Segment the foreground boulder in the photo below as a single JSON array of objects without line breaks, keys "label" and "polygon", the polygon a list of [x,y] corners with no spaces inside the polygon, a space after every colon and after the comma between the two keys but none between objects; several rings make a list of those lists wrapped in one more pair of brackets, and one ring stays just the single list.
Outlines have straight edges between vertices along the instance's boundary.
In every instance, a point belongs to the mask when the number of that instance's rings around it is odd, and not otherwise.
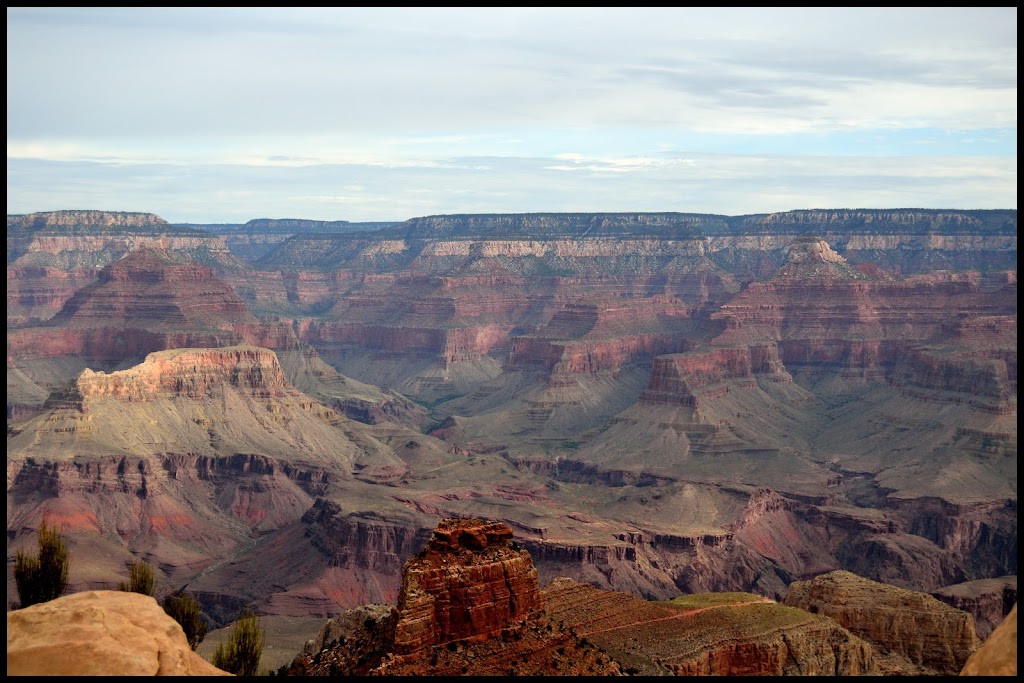
[{"label": "foreground boulder", "polygon": [[960,675],[965,676],[1017,676],[1017,608],[1016,603],[1007,616],[985,641],[981,647],[969,658]]},{"label": "foreground boulder", "polygon": [[100,676],[147,676],[152,675],[191,676],[230,675],[207,662],[192,650],[180,625],[164,612],[154,598],[136,593],[113,591],[89,591],[68,595],[7,614],[7,675]]},{"label": "foreground boulder", "polygon": [[978,646],[973,617],[968,613],[946,605],[930,595],[866,579],[846,571],[834,571],[807,581],[795,581],[790,587],[783,604],[830,617],[854,634],[873,644],[880,653],[889,657],[886,668],[892,673],[913,674],[957,674]]}]

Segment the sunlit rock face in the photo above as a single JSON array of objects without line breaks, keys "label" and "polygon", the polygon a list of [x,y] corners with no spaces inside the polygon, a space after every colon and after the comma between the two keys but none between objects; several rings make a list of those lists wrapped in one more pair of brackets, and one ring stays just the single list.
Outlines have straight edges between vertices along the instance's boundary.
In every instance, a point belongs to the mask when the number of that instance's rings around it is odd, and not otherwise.
[{"label": "sunlit rock face", "polygon": [[424,553],[409,560],[403,569],[402,585],[397,606],[398,618],[393,651],[399,654],[408,654],[431,645],[465,639],[485,639],[497,634],[512,622],[527,617],[541,608],[542,602],[536,572],[528,551],[511,548],[512,529],[502,523],[487,523],[476,520],[452,519],[439,524]]},{"label": "sunlit rock face", "polygon": [[979,645],[974,628],[974,621],[969,613],[945,605],[929,595],[865,579],[849,572],[839,571],[817,576],[813,580],[793,582],[784,603],[814,613],[831,617],[851,631],[872,643],[884,654],[895,655],[929,671],[956,675]]},{"label": "sunlit rock face", "polygon": [[7,675],[16,676],[221,676],[231,675],[209,663],[191,649],[183,629],[152,597],[131,592],[111,591],[87,591],[63,596],[51,601],[7,613]]}]

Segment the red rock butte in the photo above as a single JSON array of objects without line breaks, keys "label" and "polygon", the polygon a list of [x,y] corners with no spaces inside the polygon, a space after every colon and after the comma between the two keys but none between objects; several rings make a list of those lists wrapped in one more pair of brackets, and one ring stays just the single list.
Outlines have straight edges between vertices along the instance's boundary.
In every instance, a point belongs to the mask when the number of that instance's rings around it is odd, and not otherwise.
[{"label": "red rock butte", "polygon": [[410,654],[432,645],[461,640],[480,641],[496,636],[515,622],[531,617],[542,608],[542,599],[535,568],[529,552],[511,546],[512,530],[504,524],[473,519],[446,519],[440,523],[426,549],[405,564],[398,603],[393,652],[400,655]]}]

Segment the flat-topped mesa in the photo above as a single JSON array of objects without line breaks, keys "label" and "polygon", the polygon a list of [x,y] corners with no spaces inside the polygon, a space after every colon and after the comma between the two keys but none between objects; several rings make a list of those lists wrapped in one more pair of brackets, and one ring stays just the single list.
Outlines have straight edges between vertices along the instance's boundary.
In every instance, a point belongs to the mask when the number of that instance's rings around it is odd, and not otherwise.
[{"label": "flat-topped mesa", "polygon": [[512,530],[504,524],[473,519],[443,519],[424,551],[405,563],[397,608],[393,652],[399,655],[408,655],[429,646],[456,641],[479,642],[498,635],[504,630],[534,616],[543,607],[537,571],[528,552],[511,545]]},{"label": "flat-topped mesa", "polygon": [[288,384],[283,371],[274,352],[259,347],[236,346],[227,348],[169,350],[149,354],[143,363],[128,369],[107,373],[86,369],[78,377],[67,395],[51,398],[50,403],[70,400],[81,408],[91,400],[107,398],[127,402],[151,401],[159,397],[205,399],[217,395],[225,384],[255,398],[268,399],[301,394]]},{"label": "flat-topped mesa", "polygon": [[159,227],[163,229],[170,227],[169,223],[161,217],[150,213],[92,210],[63,210],[48,212],[39,212],[21,215],[7,215],[7,228],[9,232],[13,230],[26,230],[84,228],[100,229],[107,228],[134,228]]}]

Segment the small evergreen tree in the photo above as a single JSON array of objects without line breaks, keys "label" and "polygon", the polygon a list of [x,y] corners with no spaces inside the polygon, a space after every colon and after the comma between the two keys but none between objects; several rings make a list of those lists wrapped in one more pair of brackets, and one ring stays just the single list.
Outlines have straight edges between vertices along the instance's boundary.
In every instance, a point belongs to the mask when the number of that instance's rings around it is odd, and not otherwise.
[{"label": "small evergreen tree", "polygon": [[67,548],[57,529],[49,527],[45,517],[41,520],[38,536],[38,552],[35,556],[21,551],[17,552],[14,571],[21,608],[52,600],[62,595],[67,588],[70,562]]},{"label": "small evergreen tree", "polygon": [[130,574],[129,583],[119,583],[119,590],[126,592],[134,592],[150,596],[154,596],[157,583],[152,566],[142,560],[134,561],[130,564]]},{"label": "small evergreen tree", "polygon": [[170,595],[165,598],[163,604],[164,611],[176,621],[182,628],[193,651],[204,640],[208,626],[207,621],[201,617],[200,606],[196,598],[186,594]]},{"label": "small evergreen tree", "polygon": [[225,671],[241,676],[252,676],[256,674],[262,653],[264,642],[264,635],[259,616],[248,610],[243,610],[240,614],[229,634],[227,642],[219,644],[216,649],[212,661],[213,665]]}]

